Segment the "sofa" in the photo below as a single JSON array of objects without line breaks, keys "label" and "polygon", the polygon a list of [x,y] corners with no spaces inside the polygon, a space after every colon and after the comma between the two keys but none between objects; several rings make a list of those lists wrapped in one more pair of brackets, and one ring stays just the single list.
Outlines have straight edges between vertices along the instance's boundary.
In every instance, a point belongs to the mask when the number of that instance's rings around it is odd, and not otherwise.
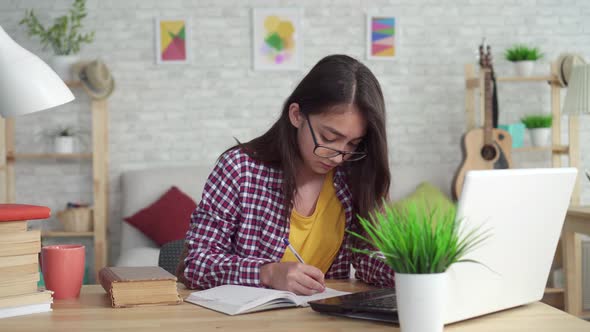
[{"label": "sofa", "polygon": [[[170,188],[173,184],[192,198],[197,204],[200,199],[206,180],[214,165],[204,166],[188,165],[186,166],[176,166],[127,171],[122,174],[122,216],[127,217],[146,207],[156,200]],[[158,245],[148,238],[139,230],[122,220],[120,254],[114,265],[121,266],[157,266],[160,249]],[[446,174],[452,173],[451,167],[447,166],[447,170],[439,166],[434,168],[398,167],[392,170],[391,199],[398,200],[413,192],[421,181],[429,181],[449,195],[450,187]]]},{"label": "sofa", "polygon": [[[176,166],[127,171],[122,174],[122,214],[123,218],[130,216],[154,202],[172,186],[176,186],[190,197],[197,203],[200,199],[206,180],[212,169],[212,166],[186,165],[188,166]],[[160,247],[136,228],[121,220],[121,233],[120,254],[114,265],[118,266],[158,266]]]}]

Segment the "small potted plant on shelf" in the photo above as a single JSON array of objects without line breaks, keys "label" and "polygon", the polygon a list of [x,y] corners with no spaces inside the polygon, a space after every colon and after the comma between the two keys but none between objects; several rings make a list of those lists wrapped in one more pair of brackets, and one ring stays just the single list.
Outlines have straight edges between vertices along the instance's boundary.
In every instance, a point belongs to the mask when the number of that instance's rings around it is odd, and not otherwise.
[{"label": "small potted plant on shelf", "polygon": [[78,54],[83,43],[92,43],[94,36],[94,31],[84,34],[80,32],[82,25],[82,21],[87,15],[85,4],[85,0],[75,0],[68,14],[55,18],[54,22],[52,26],[46,27],[41,23],[35,13],[32,9],[25,12],[25,17],[20,21],[19,25],[26,25],[29,36],[39,36],[44,50],[51,46],[54,55],[50,62],[51,66],[58,75],[65,81],[73,79],[71,73],[71,66],[80,60]]},{"label": "small potted plant on shelf", "polygon": [[60,128],[54,132],[53,136],[54,138],[54,145],[55,153],[66,154],[74,152],[74,138],[77,134],[76,130],[69,126],[65,126]]},{"label": "small potted plant on shelf", "polygon": [[429,204],[425,201],[423,205],[412,201],[403,208],[395,207],[385,204],[383,211],[374,211],[368,220],[359,216],[360,223],[366,235],[350,232],[353,236],[374,247],[379,251],[361,248],[353,248],[352,251],[380,257],[395,273],[395,283],[399,320],[402,332],[433,331],[442,331],[444,326],[444,310],[447,288],[447,270],[453,263],[474,262],[464,257],[468,253],[488,237],[488,231],[481,232],[476,228],[470,230],[462,226],[461,220],[456,220],[456,208],[452,204],[444,206],[441,202]]},{"label": "small potted plant on shelf", "polygon": [[531,141],[533,146],[540,147],[549,146],[549,139],[551,135],[552,119],[552,114],[539,114],[537,115],[528,115],[522,118],[521,117],[521,121],[526,127],[530,133]]},{"label": "small potted plant on shelf", "polygon": [[505,58],[509,61],[513,62],[515,67],[516,74],[519,76],[531,76],[534,66],[534,62],[542,58],[543,54],[539,50],[537,47],[532,48],[522,44],[517,44],[510,48],[505,51]]}]

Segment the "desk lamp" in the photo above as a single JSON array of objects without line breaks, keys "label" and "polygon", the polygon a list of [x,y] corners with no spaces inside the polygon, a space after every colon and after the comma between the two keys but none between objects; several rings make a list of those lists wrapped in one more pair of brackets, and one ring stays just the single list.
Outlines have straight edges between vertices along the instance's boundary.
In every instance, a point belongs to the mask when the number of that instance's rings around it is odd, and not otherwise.
[{"label": "desk lamp", "polygon": [[[16,43],[0,26],[0,114],[3,118],[27,114],[52,108],[74,100],[74,95],[58,75],[44,62],[38,57]],[[51,211],[46,207],[17,204],[0,204],[0,222],[7,221],[38,219],[45,219],[49,217]]]}]

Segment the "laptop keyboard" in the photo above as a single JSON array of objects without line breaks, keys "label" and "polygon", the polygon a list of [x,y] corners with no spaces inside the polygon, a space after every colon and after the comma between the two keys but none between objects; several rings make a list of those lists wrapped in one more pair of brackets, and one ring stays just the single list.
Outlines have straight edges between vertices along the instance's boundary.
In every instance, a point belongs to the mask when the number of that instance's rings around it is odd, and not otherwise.
[{"label": "laptop keyboard", "polygon": [[360,301],[359,305],[362,306],[374,308],[396,308],[397,304],[396,303],[396,299],[395,295],[389,295],[386,297],[377,298],[361,301]]},{"label": "laptop keyboard", "polygon": [[310,304],[313,310],[328,314],[350,317],[397,323],[397,307],[395,289],[390,288],[388,289],[378,289],[354,293],[312,302]]},{"label": "laptop keyboard", "polygon": [[395,310],[397,307],[395,292],[393,289],[378,289],[374,290],[345,295],[340,297],[342,304],[348,307],[352,306],[356,308],[364,308],[381,311],[388,311]]}]

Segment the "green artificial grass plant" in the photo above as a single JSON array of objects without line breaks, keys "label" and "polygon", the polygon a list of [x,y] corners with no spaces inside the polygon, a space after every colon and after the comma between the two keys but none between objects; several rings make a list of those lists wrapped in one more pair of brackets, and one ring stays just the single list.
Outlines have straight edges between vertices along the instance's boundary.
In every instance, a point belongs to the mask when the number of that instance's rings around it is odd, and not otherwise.
[{"label": "green artificial grass plant", "polygon": [[543,55],[538,48],[530,48],[522,44],[518,44],[506,50],[504,55],[507,60],[512,62],[521,61],[535,61],[543,57]]},{"label": "green artificial grass plant", "polygon": [[522,118],[521,117],[521,122],[525,125],[527,129],[548,128],[552,127],[552,115],[550,114],[542,114],[540,115],[529,115]]},{"label": "green artificial grass plant", "polygon": [[[437,204],[425,210],[423,203],[410,202],[403,208],[395,208],[386,204],[383,212],[379,211],[373,212],[368,219],[359,217],[360,223],[367,236],[354,232],[349,232],[354,236],[373,246],[382,254],[382,258],[396,273],[415,274],[425,274],[444,273],[453,263],[466,262],[476,262],[463,257],[489,237],[488,232],[475,229],[463,232],[461,228],[461,221],[456,219],[456,209],[454,205],[447,207]],[[354,252],[373,255],[379,253],[372,250],[357,248],[353,248]]]}]

